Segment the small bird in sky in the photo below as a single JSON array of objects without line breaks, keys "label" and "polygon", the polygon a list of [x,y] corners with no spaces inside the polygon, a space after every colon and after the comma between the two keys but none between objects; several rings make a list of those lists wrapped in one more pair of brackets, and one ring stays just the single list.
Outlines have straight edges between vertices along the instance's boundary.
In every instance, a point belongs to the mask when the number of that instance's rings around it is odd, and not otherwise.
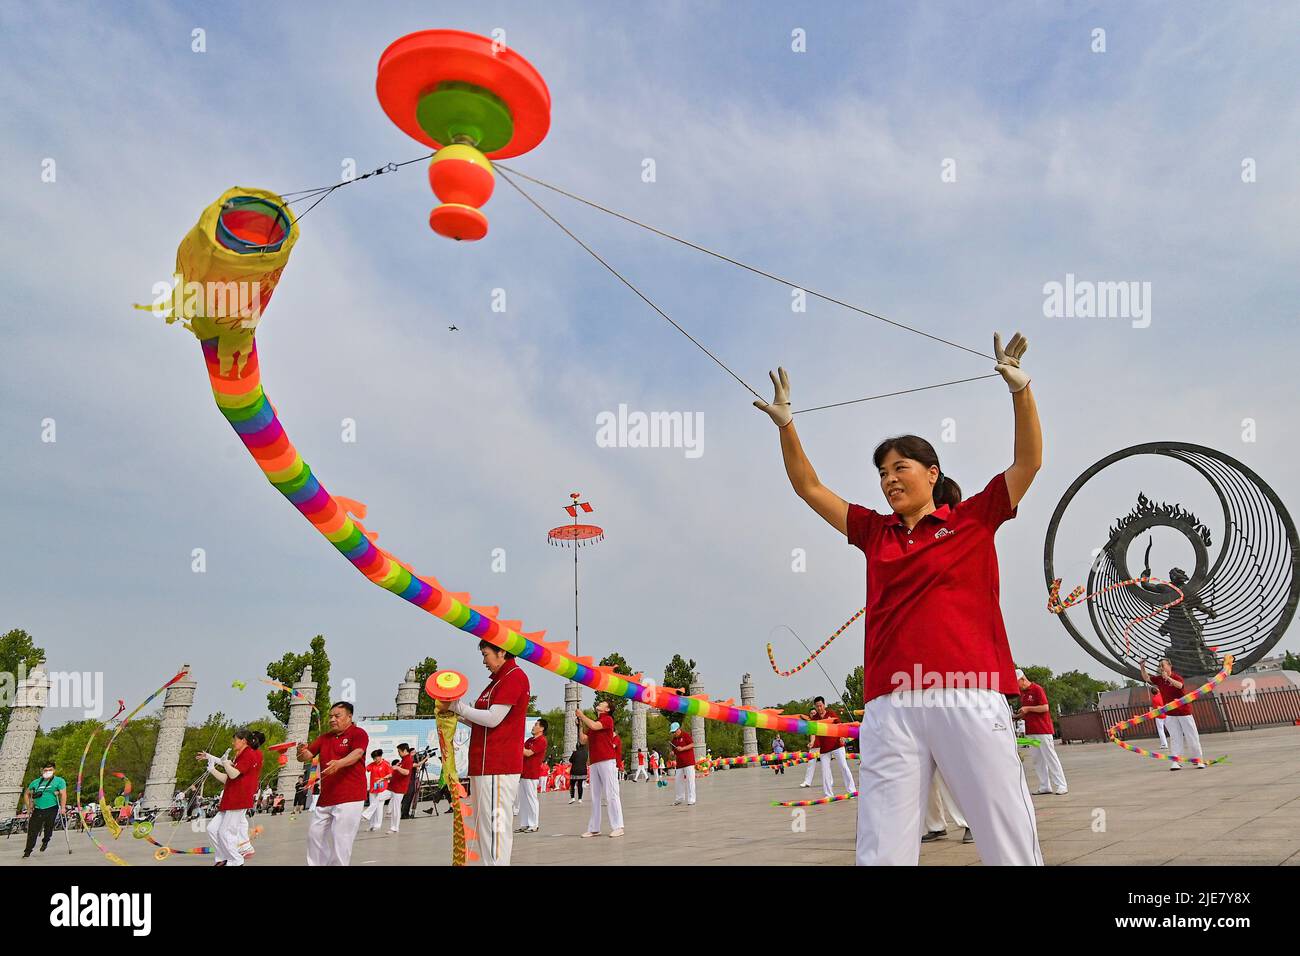
[{"label": "small bird in sky", "polygon": [[448,326],[448,331],[454,332],[459,330],[457,326],[453,325],[449,325],[451,326]]}]

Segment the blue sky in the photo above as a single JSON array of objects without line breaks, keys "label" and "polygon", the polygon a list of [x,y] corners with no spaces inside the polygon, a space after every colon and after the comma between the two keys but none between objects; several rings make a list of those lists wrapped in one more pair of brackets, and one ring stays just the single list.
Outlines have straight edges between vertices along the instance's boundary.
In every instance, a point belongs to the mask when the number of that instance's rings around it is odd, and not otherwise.
[{"label": "blue sky", "polygon": [[[429,654],[481,680],[472,641],[364,582],[263,480],[213,406],[195,341],[129,308],[170,273],[176,245],[203,207],[235,183],[289,191],[334,182],[347,158],[363,170],[422,154],[377,107],[373,79],[378,56],[393,39],[418,28],[500,29],[548,80],[554,107],[547,141],[510,165],[804,284],[985,352],[994,330],[1023,330],[1046,433],[1047,461],[1018,518],[999,533],[1004,612],[1019,661],[1102,673],[1043,611],[1042,540],[1059,495],[1090,463],[1127,444],[1165,438],[1206,443],[1243,460],[1294,503],[1297,213],[1296,7],[1282,4],[496,4],[456,5],[256,4],[5,7],[0,44],[6,136],[0,193],[7,363],[0,385],[0,482],[11,546],[0,555],[0,626],[29,629],[59,670],[103,670],[107,696],[140,699],[186,661],[201,681],[196,711],[257,716],[262,698],[229,686],[323,631],[339,677],[355,679],[361,712],[387,710],[405,667]],[[265,385],[295,443],[332,492],[365,501],[384,545],[418,568],[559,638],[572,630],[570,562],[544,539],[573,489],[592,500],[609,537],[583,556],[583,652],[617,651],[655,677],[676,651],[696,658],[709,692],[728,697],[751,671],[764,702],[827,690],[815,668],[782,682],[769,672],[763,646],[780,623],[817,644],[863,603],[863,561],[788,491],[773,429],[742,390],[501,182],[487,209],[493,233],[479,245],[449,244],[427,230],[433,197],[418,165],[340,191],[312,213],[259,333]],[[991,363],[817,301],[792,315],[789,291],[534,188],[535,196],[761,392],[771,366],[790,369],[796,409],[985,373]],[[913,431],[936,440],[945,468],[971,493],[1010,462],[1011,415],[1003,384],[990,380],[806,416],[800,434],[824,482],[847,498],[882,508],[869,453],[884,435]],[[1153,283],[1152,321],[1043,318],[1042,286],[1065,277]],[[619,407],[704,413],[706,452],[596,447],[596,415]],[[1136,491],[1119,488],[1078,511],[1078,576],[1105,527],[1132,506]],[[858,629],[822,658],[837,679],[862,658]],[[559,679],[530,670],[544,706],[561,702]],[[357,420],[358,442],[340,442],[341,419]],[[782,661],[804,656],[791,639],[777,637]],[[1170,496],[1205,492],[1170,475]],[[40,442],[44,418],[57,421],[57,443]],[[489,310],[494,288],[509,296],[505,315]],[[190,572],[195,547],[207,551],[207,573]],[[491,572],[492,549],[506,549],[507,572]],[[807,572],[791,572],[793,548],[806,549]],[[206,31],[207,53],[190,52],[193,29]],[[938,444],[944,419],[956,421],[956,441]],[[807,53],[791,52],[793,29],[806,30]],[[940,181],[943,160],[956,160],[957,182]],[[1106,52],[1091,52],[1093,29],[1106,30]],[[1255,160],[1258,181],[1242,183],[1243,159]],[[1242,442],[1244,418],[1256,420],[1258,440]],[[56,182],[40,181],[44,159],[56,161]],[[641,182],[644,159],[655,159],[656,182]]]}]

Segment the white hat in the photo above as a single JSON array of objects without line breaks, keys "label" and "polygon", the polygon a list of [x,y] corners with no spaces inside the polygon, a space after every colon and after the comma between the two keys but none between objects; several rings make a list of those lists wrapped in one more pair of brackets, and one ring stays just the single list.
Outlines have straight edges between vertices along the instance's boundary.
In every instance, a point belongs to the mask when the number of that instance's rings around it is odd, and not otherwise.
[{"label": "white hat", "polygon": [[1026,679],[1024,671],[1020,669],[1016,669],[1015,673],[1016,679]]}]

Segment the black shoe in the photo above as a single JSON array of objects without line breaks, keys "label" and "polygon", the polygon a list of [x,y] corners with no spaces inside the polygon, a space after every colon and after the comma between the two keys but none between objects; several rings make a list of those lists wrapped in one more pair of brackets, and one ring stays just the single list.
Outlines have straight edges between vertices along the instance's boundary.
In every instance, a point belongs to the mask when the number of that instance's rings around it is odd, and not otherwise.
[{"label": "black shoe", "polygon": [[25,859],[30,857],[31,856],[31,852],[32,851],[28,850],[23,853],[22,858]]},{"label": "black shoe", "polygon": [[47,849],[49,844],[48,843],[43,843],[39,848],[42,853]]},{"label": "black shoe", "polygon": [[932,831],[928,832],[921,837],[921,843],[927,843],[946,838],[947,832],[945,829],[940,831]]},{"label": "black shoe", "polygon": [[969,844],[974,842],[973,834],[968,826],[965,830],[962,840],[962,844]]}]

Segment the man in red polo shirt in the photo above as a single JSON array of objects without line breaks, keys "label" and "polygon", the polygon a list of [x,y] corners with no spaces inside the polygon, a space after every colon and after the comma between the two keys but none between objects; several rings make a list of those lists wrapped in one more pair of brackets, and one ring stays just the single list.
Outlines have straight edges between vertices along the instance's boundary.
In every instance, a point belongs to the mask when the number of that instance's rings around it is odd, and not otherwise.
[{"label": "man in red polo shirt", "polygon": [[[1170,742],[1170,755],[1184,759],[1180,761],[1171,760],[1171,770],[1180,770],[1184,761],[1204,770],[1209,766],[1204,760],[1198,732],[1190,704],[1184,703],[1169,712],[1166,719]],[[1157,689],[1166,703],[1171,703],[1189,692],[1184,683],[1182,676],[1175,672],[1169,659],[1165,658],[1160,661],[1160,671],[1154,678],[1147,673],[1144,660],[1139,663],[1143,681]]]},{"label": "man in red polo shirt", "polygon": [[515,804],[515,811],[519,818],[519,825],[514,832],[537,832],[539,828],[540,812],[538,796],[539,788],[544,782],[548,742],[546,736],[549,726],[545,718],[537,718],[531,729],[531,735],[524,745],[523,753],[524,759],[519,789]]},{"label": "man in red polo shirt", "polygon": [[[831,765],[834,760],[840,767],[847,791],[855,794],[857,790],[844,748],[844,738],[837,736],[815,736],[813,740],[813,748],[819,751],[818,762],[821,768],[824,797],[830,798],[834,796]],[[838,723],[838,716],[828,709],[824,698],[819,696],[814,699],[813,706],[809,719],[830,723]]]},{"label": "man in red polo shirt", "polygon": [[1050,714],[1050,708],[1045,691],[1041,686],[1028,680],[1022,670],[1017,669],[1015,673],[1020,691],[1020,708],[1014,716],[1025,721],[1025,735],[1041,742],[1034,749],[1039,788],[1032,792],[1036,795],[1051,793],[1066,794],[1068,789],[1063,769],[1054,747],[1054,727]]},{"label": "man in red polo shirt", "polygon": [[695,751],[693,737],[682,724],[675,722],[669,727],[673,733],[669,741],[676,759],[675,780],[676,784],[674,806],[684,803],[689,806],[694,805],[696,800],[695,781]]},{"label": "man in red polo shirt", "polygon": [[320,795],[314,806],[308,833],[307,861],[309,866],[349,865],[355,838],[361,822],[367,786],[364,758],[369,741],[366,732],[352,722],[353,706],[344,700],[331,706],[328,719],[330,730],[298,750],[298,759],[306,764],[318,755],[321,769],[319,781]]},{"label": "man in red polo shirt", "polygon": [[398,762],[392,766],[392,772],[388,779],[389,803],[389,833],[399,833],[402,807],[413,780],[414,763],[413,754],[409,745],[404,742],[397,745]]},{"label": "man in red polo shirt", "polygon": [[602,800],[607,803],[612,838],[622,837],[624,833],[619,777],[617,766],[620,748],[609,701],[601,698],[596,705],[596,718],[592,719],[579,709],[576,713],[580,742],[588,744],[590,753],[588,769],[592,794],[592,808],[588,828],[581,836],[585,838],[600,836],[602,821]]},{"label": "man in red polo shirt", "polygon": [[[482,639],[479,646],[484,665],[491,675],[488,685],[472,707],[461,700],[450,706],[457,715],[472,725],[468,760],[479,861],[483,866],[509,866],[512,847],[514,805],[524,761],[524,729],[530,693],[529,679],[511,654]],[[446,702],[438,701],[439,710],[449,709]]]}]

